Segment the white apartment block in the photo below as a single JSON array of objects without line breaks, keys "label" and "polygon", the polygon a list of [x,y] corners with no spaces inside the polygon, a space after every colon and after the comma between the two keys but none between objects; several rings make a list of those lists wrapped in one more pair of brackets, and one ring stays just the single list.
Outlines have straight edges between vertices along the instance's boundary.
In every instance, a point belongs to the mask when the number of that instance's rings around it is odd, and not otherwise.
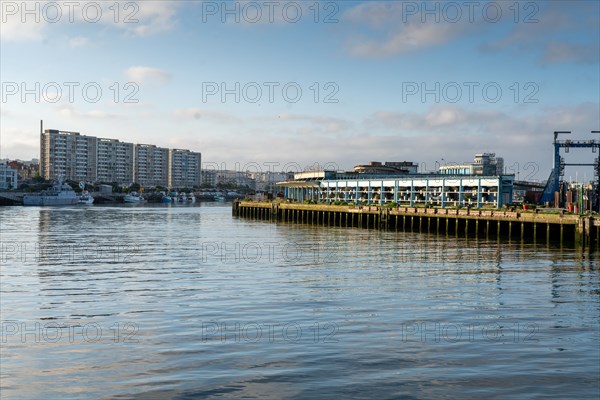
[{"label": "white apartment block", "polygon": [[128,185],[134,182],[146,187],[159,186],[167,186],[171,188],[192,188],[201,184],[201,153],[186,150],[162,148],[152,145],[127,143],[117,140],[80,135],[80,133],[48,129],[40,133],[40,175],[49,180],[67,180],[108,183],[116,183],[122,185]]},{"label": "white apartment block", "polygon": [[0,190],[17,189],[18,187],[18,171],[10,167],[4,163],[0,163]]},{"label": "white apartment block", "polygon": [[111,139],[97,138],[97,175],[96,180],[99,182],[110,183],[114,182],[127,185],[133,183],[134,157],[134,145],[131,143],[121,142],[115,139]]},{"label": "white apartment block", "polygon": [[169,171],[168,175],[169,177],[168,186],[171,188],[190,188],[201,185],[202,178],[201,167],[201,153],[193,152],[188,150],[174,149],[169,149]]},{"label": "white apartment block", "polygon": [[53,180],[60,178],[81,181],[96,181],[96,137],[83,136],[76,132],[72,132],[53,130],[47,130],[41,133],[40,142],[40,175],[46,179]]},{"label": "white apartment block", "polygon": [[169,179],[169,149],[158,147],[154,145],[140,144],[135,144],[135,166],[134,181],[138,183],[143,187],[162,186],[167,186]]}]

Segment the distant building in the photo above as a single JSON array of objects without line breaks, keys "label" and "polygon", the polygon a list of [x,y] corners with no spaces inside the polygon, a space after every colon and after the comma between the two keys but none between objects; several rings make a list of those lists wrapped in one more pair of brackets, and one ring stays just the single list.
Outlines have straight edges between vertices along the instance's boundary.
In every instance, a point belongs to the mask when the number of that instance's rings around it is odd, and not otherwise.
[{"label": "distant building", "polygon": [[121,142],[115,139],[111,139],[97,138],[97,172],[96,181],[108,183],[115,182],[124,185],[128,185],[133,183],[134,176],[133,172],[134,166],[134,145],[131,143]]},{"label": "distant building", "polygon": [[148,144],[135,144],[112,139],[81,135],[81,133],[48,129],[40,132],[40,157],[39,172],[42,177],[49,180],[69,180],[90,182],[117,183],[121,185],[129,185],[136,182],[143,186],[164,186],[179,188],[201,186],[201,154],[187,150],[163,148]]},{"label": "distant building", "polygon": [[449,175],[470,175],[493,176],[498,176],[503,174],[504,166],[503,158],[495,156],[495,153],[481,153],[476,155],[473,163],[451,164],[440,166],[439,171],[440,174]]},{"label": "distant building", "polygon": [[18,189],[18,174],[17,170],[12,168],[5,163],[0,163],[0,189],[3,190]]},{"label": "distant building", "polygon": [[215,187],[216,185],[216,179],[217,171],[215,170],[204,170],[206,169],[202,170],[202,185],[210,187]]},{"label": "distant building", "polygon": [[143,187],[167,186],[169,181],[169,149],[158,147],[154,145],[135,144],[135,162],[134,181],[138,183]]},{"label": "distant building", "polygon": [[358,165],[354,167],[354,171],[360,174],[416,174],[418,171],[418,164],[411,162],[387,162],[383,163],[375,161],[373,161],[368,164],[364,165]]},{"label": "distant building", "polygon": [[36,159],[29,161],[25,161],[17,160],[7,161],[7,165],[12,168],[16,170],[18,174],[18,179],[21,181],[27,181],[35,177],[39,170],[39,163]]},{"label": "distant building", "polygon": [[67,180],[86,181],[96,181],[97,177],[96,162],[97,158],[96,149],[97,138],[93,137],[83,136],[77,132],[73,132],[54,130],[49,129],[41,133],[40,138],[40,176],[49,180],[56,180],[60,178]]},{"label": "distant building", "polygon": [[201,153],[193,152],[188,150],[174,149],[170,149],[168,159],[168,174],[169,178],[168,185],[171,188],[187,188],[200,187],[202,178],[201,165]]},{"label": "distant building", "polygon": [[281,190],[275,185],[279,182],[283,182],[288,180],[293,179],[294,174],[285,172],[276,172],[268,171],[266,172],[260,172],[251,174],[250,177],[254,180],[255,190],[258,192],[275,192]]},{"label": "distant building", "polygon": [[216,171],[215,178],[215,186],[219,186],[234,185],[240,187],[247,187],[255,191],[255,180],[251,177],[252,173],[248,172],[233,170],[220,170]]}]

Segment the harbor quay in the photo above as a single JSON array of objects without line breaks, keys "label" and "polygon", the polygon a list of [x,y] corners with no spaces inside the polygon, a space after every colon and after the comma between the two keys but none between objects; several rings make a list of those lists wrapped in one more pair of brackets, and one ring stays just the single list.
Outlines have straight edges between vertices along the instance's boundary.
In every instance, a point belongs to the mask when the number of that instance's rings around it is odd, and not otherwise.
[{"label": "harbor quay", "polygon": [[410,232],[433,233],[449,235],[474,235],[509,240],[517,240],[550,245],[552,243],[584,249],[598,249],[600,245],[600,218],[596,215],[577,215],[543,209],[518,211],[501,209],[490,209],[419,207],[360,205],[306,204],[286,201],[259,201],[237,200],[232,203],[232,213],[234,217],[264,220],[279,223],[295,223],[322,226],[348,227]]}]

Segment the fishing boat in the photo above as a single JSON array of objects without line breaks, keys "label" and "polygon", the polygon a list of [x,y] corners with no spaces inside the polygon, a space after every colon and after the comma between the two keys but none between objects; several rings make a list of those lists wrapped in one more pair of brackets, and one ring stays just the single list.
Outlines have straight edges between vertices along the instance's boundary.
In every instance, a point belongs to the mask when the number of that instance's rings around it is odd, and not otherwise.
[{"label": "fishing boat", "polygon": [[163,192],[161,192],[162,197],[161,200],[162,203],[170,203],[174,200],[173,199],[172,197],[168,195]]},{"label": "fishing boat", "polygon": [[127,203],[142,203],[146,200],[143,197],[136,192],[131,192],[124,197],[124,202]]},{"label": "fishing boat", "polygon": [[28,194],[23,197],[23,206],[55,206],[74,205],[79,203],[79,197],[71,187],[71,186],[60,180],[49,189],[38,193]]},{"label": "fishing boat", "polygon": [[91,196],[87,190],[84,190],[79,197],[78,202],[78,204],[89,205],[93,204],[94,200],[94,197]]}]

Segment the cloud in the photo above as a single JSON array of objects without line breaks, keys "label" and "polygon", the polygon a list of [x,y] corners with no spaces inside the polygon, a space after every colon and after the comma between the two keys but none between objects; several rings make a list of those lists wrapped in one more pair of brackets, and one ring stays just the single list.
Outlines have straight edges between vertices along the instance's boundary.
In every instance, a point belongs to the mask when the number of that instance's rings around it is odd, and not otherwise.
[{"label": "cloud", "polygon": [[344,20],[357,24],[370,27],[372,31],[367,35],[355,35],[348,47],[353,55],[361,57],[388,57],[422,49],[442,45],[481,28],[481,21],[477,20],[469,21],[469,18],[462,18],[453,22],[451,18],[440,19],[430,15],[423,23],[420,12],[415,15],[408,13],[406,2],[368,2],[349,9],[344,15]]},{"label": "cloud", "polygon": [[[8,41],[40,41],[48,39],[48,34],[54,32],[61,26],[100,24],[122,30],[134,36],[150,36],[168,31],[177,25],[176,15],[185,2],[171,1],[100,1],[88,0],[73,2],[66,2],[45,0],[30,2],[31,3],[2,1],[2,24],[0,24],[0,39]],[[53,29],[46,29],[51,25]],[[70,45],[74,47],[70,40]]]},{"label": "cloud", "polygon": [[528,5],[524,7],[529,11],[521,14],[521,19],[527,20],[530,15],[535,20],[528,23],[523,21],[515,24],[507,34],[497,39],[482,44],[479,49],[484,52],[513,51],[536,55],[540,64],[545,65],[559,63],[596,64],[600,62],[600,43],[598,39],[599,26],[597,16],[600,11],[600,6],[598,2],[569,2],[554,1],[533,3],[540,9],[530,9]]},{"label": "cloud", "polygon": [[[41,41],[45,35],[45,30],[47,23],[42,19],[37,23],[33,17],[23,20],[20,13],[12,14],[11,10],[9,14],[6,13],[5,8],[9,2],[3,2],[2,7],[2,23],[0,23],[0,40],[5,41]],[[18,8],[20,3],[15,2],[11,3]]]},{"label": "cloud", "polygon": [[84,47],[89,44],[89,39],[86,37],[82,37],[78,36],[80,37],[74,37],[69,39],[69,46],[73,48]]},{"label": "cloud", "polygon": [[132,66],[125,71],[126,76],[130,81],[138,83],[164,83],[171,79],[171,75],[167,72],[157,68],[142,66]]},{"label": "cloud", "polygon": [[525,115],[495,111],[468,109],[457,105],[447,106],[436,105],[421,113],[413,112],[407,112],[383,111],[374,113],[365,120],[365,127],[372,132],[382,132],[391,131],[398,135],[406,137],[418,136],[424,134],[441,134],[445,136],[476,134],[486,135],[498,139],[521,136],[534,137],[547,135],[556,130],[572,130],[586,133],[600,125],[600,115],[598,111],[600,104],[596,103],[584,103],[574,106],[552,107],[542,108],[537,114]]},{"label": "cloud", "polygon": [[82,111],[78,110],[71,106],[63,106],[57,109],[59,115],[64,118],[69,119],[111,119],[122,118],[122,116],[117,114],[107,112],[99,110]]},{"label": "cloud", "polygon": [[14,128],[3,127],[1,136],[0,157],[2,158],[17,159],[23,159],[27,160],[39,157],[39,135],[31,135],[30,131]]},{"label": "cloud", "polygon": [[306,135],[307,134],[334,134],[347,132],[352,129],[353,125],[350,121],[343,119],[329,116],[286,113],[280,113],[280,114],[264,117],[255,118],[259,121],[263,120],[269,123],[278,122],[294,125],[292,128],[283,128],[282,132],[294,133]]},{"label": "cloud", "polygon": [[600,62],[600,41],[593,44],[582,44],[559,42],[550,42],[545,47],[541,62],[544,64],[567,63],[596,64]]},{"label": "cloud", "polygon": [[137,1],[137,8],[129,6],[127,10],[123,10],[123,22],[120,26],[138,36],[148,36],[153,35],[171,30],[177,23],[175,17],[179,8],[183,2],[173,1]]}]

